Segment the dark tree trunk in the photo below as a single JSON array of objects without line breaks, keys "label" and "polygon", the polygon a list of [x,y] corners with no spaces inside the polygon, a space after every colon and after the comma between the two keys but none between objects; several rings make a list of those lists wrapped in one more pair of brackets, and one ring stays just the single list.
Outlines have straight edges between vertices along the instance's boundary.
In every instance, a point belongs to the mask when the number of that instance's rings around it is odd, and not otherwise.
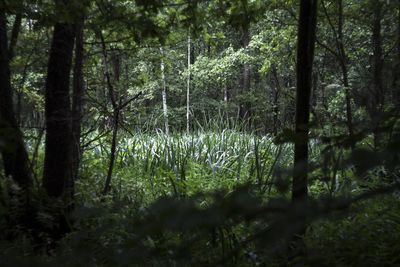
[{"label": "dark tree trunk", "polygon": [[[101,42],[105,73],[105,76],[107,84],[109,98],[110,98],[113,110],[112,113],[112,139],[110,153],[110,160],[106,179],[102,194],[104,195],[108,194],[111,188],[111,183],[114,165],[115,164],[117,145],[118,130],[119,126],[120,110],[120,106],[117,102],[115,91],[111,80],[111,76],[108,65],[108,58],[106,46],[105,42],[104,37],[101,31],[97,33],[97,34]],[[117,82],[119,81],[120,73],[119,74],[120,66],[120,62],[118,57],[118,59],[114,57],[113,59],[114,75]]]},{"label": "dark tree trunk", "polygon": [[354,148],[354,135],[353,118],[351,106],[351,100],[349,84],[348,78],[347,57],[346,52],[344,46],[344,40],[343,31],[344,19],[343,2],[342,0],[338,0],[339,17],[338,18],[339,22],[338,29],[338,40],[337,40],[340,62],[341,69],[342,73],[343,84],[345,88],[346,112],[346,116],[347,122],[346,120],[349,135],[351,142],[351,147]]},{"label": "dark tree trunk", "polygon": [[68,202],[72,200],[73,182],[70,170],[71,166],[71,147],[72,147],[70,94],[69,90],[70,78],[75,35],[75,30],[73,26],[68,24],[57,23],[54,28],[53,36],[49,58],[46,83],[45,103],[46,130],[44,167],[43,180],[43,186],[47,193],[50,197],[61,198]]},{"label": "dark tree trunk", "polygon": [[399,108],[400,104],[400,0],[399,1],[398,15],[397,36],[397,77],[395,85],[395,96],[396,104]]},{"label": "dark tree trunk", "polygon": [[372,33],[373,55],[373,94],[371,106],[371,115],[373,122],[374,148],[377,148],[381,140],[380,131],[380,119],[382,115],[384,100],[383,71],[383,58],[382,41],[381,30],[382,8],[382,2],[373,0],[373,29]]},{"label": "dark tree trunk", "polygon": [[[312,86],[312,76],[314,53],[316,28],[317,6],[317,0],[301,0],[300,5],[300,14],[298,30],[297,51],[297,62],[296,71],[297,78],[296,101],[295,130],[296,138],[294,152],[294,170],[292,186],[292,200],[293,204],[302,206],[307,202],[308,196],[308,156],[309,126],[310,104],[310,97]],[[302,210],[295,234],[298,237],[304,235],[306,230],[306,219],[305,210]]]},{"label": "dark tree trunk", "polygon": [[18,39],[19,34],[20,32],[22,20],[22,17],[20,13],[15,16],[15,20],[13,26],[10,39],[9,50],[9,55],[10,61],[14,56],[14,52]]},{"label": "dark tree trunk", "polygon": [[84,91],[83,68],[84,39],[83,32],[84,25],[82,21],[76,28],[75,58],[73,74],[73,80],[72,113],[72,149],[71,153],[72,157],[72,173],[73,179],[77,179],[78,175],[81,158],[81,146],[80,142],[82,113]]},{"label": "dark tree trunk", "polygon": [[281,87],[276,67],[273,67],[272,72],[275,82],[275,88],[273,91],[273,135],[277,137],[279,125],[279,99],[280,95]]},{"label": "dark tree trunk", "polygon": [[25,83],[28,76],[28,68],[29,62],[28,60],[24,67],[23,73],[22,74],[22,78],[20,84],[18,85],[19,89],[17,90],[16,91],[16,96],[17,100],[16,107],[16,113],[17,125],[21,127],[22,120],[21,116],[22,106],[22,89]]},{"label": "dark tree trunk", "polygon": [[351,96],[350,92],[348,76],[348,60],[346,52],[344,45],[344,36],[343,32],[344,22],[344,15],[343,0],[337,0],[337,5],[338,27],[337,32],[334,25],[327,10],[325,3],[322,0],[322,6],[327,19],[332,30],[334,34],[335,40],[336,49],[335,50],[328,48],[328,49],[335,57],[338,61],[342,74],[342,80],[345,94],[346,108],[346,122],[347,128],[351,142],[351,148],[353,149],[355,144],[354,141],[354,131],[353,118],[351,104]]},{"label": "dark tree trunk", "polygon": [[226,81],[224,84],[224,89],[223,87],[224,93],[223,91],[224,97],[224,102],[227,103],[230,101],[231,97],[231,92],[230,88],[227,83]]},{"label": "dark tree trunk", "polygon": [[103,191],[103,195],[104,195],[108,194],[111,188],[111,183],[113,171],[114,166],[116,157],[117,141],[118,132],[119,124],[119,117],[120,113],[117,109],[115,112],[114,110],[113,123],[112,138],[110,154],[110,159],[106,180],[105,185]]},{"label": "dark tree trunk", "polygon": [[[16,38],[8,48],[7,39],[7,24],[5,10],[0,10],[0,138],[5,143],[5,147],[0,146],[0,150],[2,155],[5,174],[7,176],[11,176],[22,188],[30,187],[32,184],[32,179],[28,155],[23,140],[22,134],[18,126],[14,111],[10,73],[10,51],[13,51],[16,40]],[[13,36],[18,35],[14,33]]]},{"label": "dark tree trunk", "polygon": [[[240,82],[240,94],[245,95],[243,94],[247,94],[250,90],[250,66],[248,63],[244,63],[242,71],[242,76]],[[250,102],[246,100],[246,101],[242,99],[242,100],[239,107],[239,115],[240,119],[244,120],[248,120],[251,116],[251,106]],[[248,45],[250,40],[249,25],[245,25],[242,29],[241,44],[242,48],[246,49]]]},{"label": "dark tree trunk", "polygon": [[392,86],[393,104],[398,107],[400,106],[400,0],[398,0],[398,3],[399,7],[397,11],[398,12],[397,23],[397,55],[395,59],[395,61],[393,73],[393,82]]}]

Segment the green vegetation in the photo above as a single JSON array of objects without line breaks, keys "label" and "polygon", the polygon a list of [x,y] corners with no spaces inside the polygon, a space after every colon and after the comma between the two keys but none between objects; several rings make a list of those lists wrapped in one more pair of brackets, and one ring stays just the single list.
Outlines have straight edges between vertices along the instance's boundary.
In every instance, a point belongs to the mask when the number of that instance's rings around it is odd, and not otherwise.
[{"label": "green vegetation", "polygon": [[189,0],[80,0],[0,1],[0,266],[91,266],[95,267],[170,266],[400,266],[400,194],[400,1],[304,0],[299,1]]},{"label": "green vegetation", "polygon": [[[287,150],[285,145],[276,146],[269,137],[257,137],[253,135],[226,130],[220,133],[212,132],[200,132],[196,134],[172,135],[159,134],[155,135],[143,134],[136,134],[120,141],[120,149],[114,175],[116,190],[119,194],[141,196],[145,197],[146,202],[153,201],[160,196],[173,195],[177,197],[184,194],[189,196],[202,191],[211,191],[217,189],[232,189],[238,185],[251,182],[258,182],[261,188],[270,182],[276,156]],[[92,149],[85,154],[85,160],[82,164],[82,173],[84,184],[91,180],[90,187],[97,182],[100,187],[104,184],[99,178],[103,176],[106,171],[104,166],[107,166],[107,152],[109,148],[99,142],[96,148]],[[289,165],[290,157],[282,158],[278,163],[283,166]],[[133,180],[132,177],[139,177]],[[98,188],[97,192],[102,191]]]}]

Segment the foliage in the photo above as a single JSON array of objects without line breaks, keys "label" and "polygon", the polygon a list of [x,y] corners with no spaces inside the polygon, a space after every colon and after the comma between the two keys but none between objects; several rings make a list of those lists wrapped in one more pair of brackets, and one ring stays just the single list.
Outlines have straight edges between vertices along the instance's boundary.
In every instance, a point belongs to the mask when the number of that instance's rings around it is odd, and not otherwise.
[{"label": "foliage", "polygon": [[[41,1],[0,1],[0,11],[5,19],[5,33],[15,44],[9,61],[13,112],[28,152],[33,181],[30,188],[21,187],[0,168],[0,266],[332,266],[400,266],[398,238],[400,223],[399,189],[400,115],[400,33],[398,1],[319,1],[318,26],[310,107],[310,125],[307,164],[308,202],[291,201],[292,176],[297,174],[293,167],[293,144],[302,139],[295,134],[296,94],[296,35],[298,31],[298,1],[221,0],[205,1],[162,0]],[[80,115],[71,118],[71,124],[81,118],[79,137],[70,145],[79,147],[79,169],[74,180],[75,186],[69,200],[49,198],[42,188],[43,167],[46,154],[46,123],[45,82],[49,64],[48,57],[53,36],[51,32],[55,23],[73,23],[84,27],[83,75],[84,91]],[[0,155],[5,167],[3,152],[14,147],[6,141],[11,139],[0,114]],[[111,177],[111,192],[104,194],[105,177]],[[297,236],[304,221],[308,226],[303,236]],[[113,139],[116,147],[115,162],[111,161]],[[165,82],[167,103],[163,103],[162,89]],[[58,229],[66,225],[69,230],[57,236]],[[169,120],[170,132],[165,131],[165,117]],[[301,245],[292,247],[296,239],[303,241]],[[164,117],[163,104],[169,109]],[[77,97],[71,89],[71,99]]]}]

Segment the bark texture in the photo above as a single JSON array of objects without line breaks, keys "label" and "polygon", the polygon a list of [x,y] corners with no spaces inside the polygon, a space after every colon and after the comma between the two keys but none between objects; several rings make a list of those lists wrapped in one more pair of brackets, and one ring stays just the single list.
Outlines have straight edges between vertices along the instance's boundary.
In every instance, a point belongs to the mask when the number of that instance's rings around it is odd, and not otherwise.
[{"label": "bark texture", "polygon": [[398,12],[397,17],[397,48],[396,54],[397,52],[393,69],[393,73],[392,94],[393,98],[392,100],[394,105],[398,107],[400,106],[400,0],[398,0],[398,4],[399,6],[397,12]]},{"label": "bark texture", "polygon": [[[105,78],[106,78],[109,97],[110,98],[113,110],[112,111],[112,138],[110,152],[110,160],[105,183],[102,194],[104,195],[108,194],[111,189],[111,183],[115,161],[116,160],[117,142],[119,126],[120,114],[121,107],[116,98],[116,90],[114,90],[113,83],[111,79],[111,74],[109,70],[108,63],[108,55],[105,40],[101,31],[97,34],[99,35],[102,47],[103,58],[105,74]],[[115,82],[119,83],[120,73],[120,61],[114,55],[113,62]]]},{"label": "bark texture", "polygon": [[164,122],[165,132],[168,136],[169,134],[169,129],[168,112],[167,97],[166,86],[165,67],[164,58],[163,60],[164,54],[163,50],[160,46],[161,57],[160,66],[161,73],[162,91],[162,100],[163,108]]},{"label": "bark texture", "polygon": [[343,84],[345,88],[346,111],[347,125],[349,135],[352,144],[352,148],[354,148],[354,135],[353,118],[351,105],[350,86],[348,77],[348,73],[347,60],[348,62],[346,51],[344,45],[344,37],[343,33],[344,21],[344,13],[343,2],[342,0],[338,0],[338,19],[339,23],[338,28],[338,35],[337,42],[339,54],[339,58],[342,74]]},{"label": "bark texture", "polygon": [[309,132],[310,102],[310,98],[312,87],[312,81],[313,65],[315,42],[317,9],[318,0],[301,0],[300,5],[300,14],[298,30],[297,51],[297,58],[296,75],[297,79],[296,98],[295,133],[294,164],[294,169],[292,185],[292,202],[299,207],[299,213],[295,226],[294,238],[293,243],[294,251],[301,251],[298,253],[304,253],[303,248],[302,237],[305,233],[307,225],[306,222],[306,205],[308,197],[308,154]]},{"label": "bark texture", "polygon": [[190,29],[188,32],[187,55],[187,65],[188,71],[187,84],[186,107],[186,130],[189,134],[190,128],[190,91],[191,71],[191,46]]},{"label": "bark texture", "polygon": [[30,187],[32,184],[32,179],[28,155],[24,143],[22,134],[17,123],[16,117],[14,112],[10,68],[10,64],[11,54],[16,43],[17,30],[13,30],[13,40],[10,44],[10,48],[8,45],[7,32],[7,24],[6,15],[4,10],[0,10],[0,150],[2,155],[4,171],[6,176],[11,176],[18,185],[22,187]]},{"label": "bark texture", "polygon": [[[240,81],[240,94],[244,95],[248,93],[250,91],[250,87],[251,71],[250,66],[248,63],[244,63],[242,71],[242,75]],[[251,106],[250,101],[243,101],[243,99],[241,104],[240,102],[239,111],[239,118],[245,121],[251,118]],[[242,32],[241,43],[242,48],[246,49],[249,44],[250,40],[249,25],[245,25],[247,26],[243,26]]]},{"label": "bark texture", "polygon": [[45,102],[46,131],[45,152],[43,180],[43,186],[50,197],[71,199],[70,193],[73,192],[73,181],[71,173],[71,142],[72,138],[71,129],[71,114],[69,85],[75,34],[75,30],[73,26],[69,24],[57,23],[54,28],[53,36],[49,58],[46,83]]},{"label": "bark texture", "polygon": [[385,101],[384,96],[385,95],[383,81],[383,58],[382,39],[381,30],[382,26],[381,23],[383,12],[382,8],[383,8],[381,1],[373,1],[372,5],[373,7],[373,27],[372,34],[373,56],[373,92],[370,110],[373,125],[374,145],[375,149],[379,147],[381,142],[381,132],[380,127],[384,101]]},{"label": "bark texture", "polygon": [[315,41],[316,23],[317,0],[302,0],[300,6],[300,18],[298,32],[297,65],[297,83],[295,127],[296,139],[295,143],[294,170],[292,193],[292,201],[305,201],[307,198],[308,187],[307,189],[308,151],[308,144],[309,138],[308,134],[309,128],[310,104],[310,97],[312,86],[312,69],[313,65]]},{"label": "bark texture", "polygon": [[84,49],[83,22],[77,25],[76,30],[75,55],[75,58],[73,74],[73,80],[72,113],[72,149],[71,153],[72,157],[72,171],[73,179],[77,179],[78,175],[81,158],[81,146],[80,142],[81,130],[82,113],[84,90],[83,65]]}]

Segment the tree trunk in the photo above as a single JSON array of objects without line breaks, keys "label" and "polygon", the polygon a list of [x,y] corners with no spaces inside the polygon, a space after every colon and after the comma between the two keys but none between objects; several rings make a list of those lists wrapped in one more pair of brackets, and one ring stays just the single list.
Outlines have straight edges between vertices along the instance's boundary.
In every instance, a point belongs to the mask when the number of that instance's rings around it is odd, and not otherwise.
[{"label": "tree trunk", "polygon": [[273,92],[273,135],[276,136],[277,136],[278,132],[279,116],[279,98],[281,89],[278,75],[275,65],[272,70],[272,72],[275,82],[275,88]]},{"label": "tree trunk", "polygon": [[396,104],[399,108],[400,104],[400,0],[399,1],[398,15],[397,36],[397,78],[396,83],[394,87],[395,89],[395,96]]},{"label": "tree trunk", "polygon": [[163,57],[164,57],[164,53],[162,47],[160,47],[161,56],[160,67],[161,71],[162,87],[162,98],[163,110],[164,120],[165,132],[168,136],[169,135],[169,131],[168,112],[167,99],[166,86],[165,69],[165,65]]},{"label": "tree trunk", "polygon": [[384,101],[383,74],[383,58],[382,41],[381,30],[382,8],[382,3],[378,1],[373,0],[373,30],[372,34],[373,54],[373,87],[374,91],[371,106],[371,114],[373,122],[374,148],[378,148],[381,140],[380,131],[380,122],[382,114]]},{"label": "tree trunk", "polygon": [[[111,188],[111,183],[114,165],[115,164],[117,145],[118,130],[119,126],[120,111],[120,107],[117,102],[115,91],[111,79],[111,75],[109,71],[108,64],[108,59],[106,46],[104,38],[101,30],[98,34],[100,38],[102,47],[103,58],[108,91],[109,96],[113,108],[112,127],[112,139],[110,153],[110,160],[106,179],[104,187],[102,194],[107,195]],[[120,62],[114,58],[114,69],[116,82],[118,82],[120,75],[119,71],[121,67],[119,66]]]},{"label": "tree trunk", "polygon": [[83,21],[76,26],[75,60],[74,64],[73,77],[73,84],[72,107],[72,149],[71,153],[72,157],[72,173],[73,179],[77,179],[78,175],[81,158],[81,146],[80,142],[81,130],[82,111],[83,103],[84,87],[83,68],[84,38],[83,33],[84,25]]},{"label": "tree trunk", "polygon": [[117,141],[118,132],[119,124],[119,117],[120,113],[118,110],[114,110],[113,119],[112,141],[111,145],[110,154],[110,159],[106,180],[105,185],[103,191],[103,195],[104,195],[108,194],[111,188],[111,183],[113,171],[114,166],[116,157]]},{"label": "tree trunk", "polygon": [[346,112],[347,126],[352,149],[354,148],[354,134],[353,119],[351,105],[351,100],[349,84],[348,78],[347,59],[346,50],[345,52],[344,43],[343,29],[344,21],[343,0],[338,0],[339,18],[338,17],[339,22],[338,27],[338,48],[340,59],[340,63],[342,74],[343,84],[345,88]]},{"label": "tree trunk", "polygon": [[186,117],[186,130],[188,134],[190,130],[190,90],[191,70],[191,46],[190,29],[188,32],[187,57],[188,74],[187,81],[187,90]]},{"label": "tree trunk", "polygon": [[[242,71],[242,76],[240,82],[240,88],[241,92],[239,92],[243,95],[250,92],[250,66],[248,63],[244,63]],[[242,100],[239,107],[239,115],[240,119],[245,120],[243,121],[250,119],[251,115],[251,106],[250,101],[244,101]],[[243,26],[242,33],[241,42],[242,48],[246,49],[248,45],[250,40],[249,25],[245,25],[247,26]]]},{"label": "tree trunk", "polygon": [[10,73],[10,52],[14,50],[14,46],[16,43],[16,39],[11,44],[9,50],[7,39],[7,24],[5,10],[0,10],[0,130],[0,139],[4,142],[5,146],[0,148],[3,160],[4,171],[6,176],[11,176],[22,188],[31,187],[32,183],[32,179],[28,155],[27,151],[25,147],[22,134],[18,126],[14,111],[12,95],[12,89]]},{"label": "tree trunk", "polygon": [[392,85],[393,105],[399,107],[400,105],[400,0],[398,0],[398,3],[399,7],[397,11],[398,12],[397,23],[397,55],[395,59],[395,62],[393,70],[393,81]]},{"label": "tree trunk", "polygon": [[20,13],[18,13],[15,17],[15,19],[12,30],[10,39],[9,50],[9,55],[10,61],[14,56],[14,52],[18,39],[19,34],[21,29],[22,17]]},{"label": "tree trunk", "polygon": [[[296,101],[295,130],[296,137],[294,151],[294,169],[292,187],[292,201],[295,205],[299,205],[304,209],[308,198],[308,157],[309,127],[310,105],[310,97],[312,86],[312,75],[314,54],[316,27],[317,8],[318,0],[300,0],[300,14],[298,30],[297,51],[297,61],[296,72],[297,78]],[[306,210],[301,210],[299,218],[299,223],[296,228],[295,236],[298,238],[304,235],[306,230]]]},{"label": "tree trunk", "polygon": [[72,201],[73,183],[70,172],[71,162],[71,142],[72,138],[71,131],[71,114],[69,86],[75,35],[75,31],[73,26],[69,24],[57,23],[54,28],[53,38],[50,51],[46,82],[45,103],[46,131],[46,137],[43,182],[43,186],[50,197],[60,198],[61,197],[66,201]]},{"label": "tree trunk", "polygon": [[227,103],[228,103],[228,102],[230,99],[229,88],[227,82],[225,82],[224,85],[224,93],[223,91],[224,95],[224,102]]},{"label": "tree trunk", "polygon": [[334,34],[336,47],[336,51],[332,49],[328,49],[335,57],[338,61],[342,75],[342,80],[345,93],[346,109],[346,123],[349,136],[351,143],[351,148],[354,149],[354,133],[353,118],[351,106],[351,98],[348,77],[348,70],[347,63],[348,59],[344,45],[344,37],[343,33],[344,19],[343,0],[337,0],[338,27],[337,32],[326,8],[324,1],[322,1],[322,5],[327,19],[332,30]]}]

